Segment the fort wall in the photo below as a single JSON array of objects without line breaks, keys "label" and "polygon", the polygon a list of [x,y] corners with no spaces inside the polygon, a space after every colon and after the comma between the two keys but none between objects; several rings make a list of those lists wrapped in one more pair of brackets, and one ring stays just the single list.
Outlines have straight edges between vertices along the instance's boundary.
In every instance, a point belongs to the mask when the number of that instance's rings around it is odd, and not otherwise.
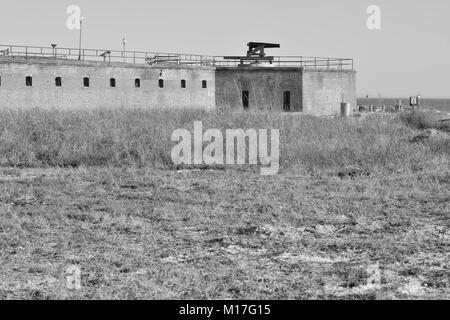
[{"label": "fort wall", "polygon": [[317,70],[300,67],[220,67],[169,63],[149,65],[113,62],[114,63],[43,58],[21,58],[8,56],[0,58],[0,108],[32,108],[36,107],[52,109],[133,108],[147,108],[168,109],[183,108],[231,111],[298,112],[315,115],[324,115],[339,114],[341,101],[350,103],[352,111],[356,106],[356,72],[352,70]]},{"label": "fort wall", "polygon": [[[116,63],[88,62],[47,59],[8,58],[0,58],[0,107],[21,108],[31,108],[35,107],[65,109],[87,109],[100,107],[115,108],[192,108],[215,109],[215,72],[213,67],[166,65],[151,66]],[[26,86],[26,77],[31,77],[31,86]],[[61,86],[56,85],[56,77],[61,77]],[[85,78],[89,78],[89,86],[85,87]],[[111,87],[111,79],[115,80],[115,86]],[[183,79],[186,87],[181,87]]]},{"label": "fort wall", "polygon": [[[216,104],[218,109],[224,110],[239,111],[245,109],[252,111],[279,111],[302,112],[302,80],[300,68],[282,68],[260,67],[246,67],[244,68],[217,68],[216,75]],[[290,107],[285,109],[288,101],[284,101],[285,95],[289,91],[290,99]],[[248,107],[243,105],[244,95],[248,94]]]},{"label": "fort wall", "polygon": [[304,113],[318,115],[330,115],[340,113],[340,106],[341,102],[350,103],[350,110],[356,109],[357,102],[356,85],[356,72],[352,71],[310,70],[303,70],[302,74],[303,92],[302,104]]}]

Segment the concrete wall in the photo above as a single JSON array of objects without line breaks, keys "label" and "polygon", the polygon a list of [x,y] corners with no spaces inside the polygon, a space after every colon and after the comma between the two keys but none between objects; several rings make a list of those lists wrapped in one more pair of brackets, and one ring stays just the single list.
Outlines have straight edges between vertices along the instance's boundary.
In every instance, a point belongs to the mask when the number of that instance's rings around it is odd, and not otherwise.
[{"label": "concrete wall", "polygon": [[242,95],[242,91],[249,91],[249,111],[255,111],[261,110],[270,111],[283,111],[283,92],[290,91],[291,111],[296,112],[302,111],[302,77],[300,68],[281,68],[259,67],[244,67],[242,68],[217,68],[216,73],[216,104],[218,109],[224,110],[239,111],[243,110]]},{"label": "concrete wall", "polygon": [[353,71],[322,71],[304,70],[302,75],[303,83],[303,111],[308,114],[321,115],[328,115],[340,113],[340,103],[343,101],[351,104],[351,110],[355,109],[357,104],[356,85],[356,73]]},{"label": "concrete wall", "polygon": [[[318,115],[325,115],[339,113],[342,100],[351,104],[352,110],[356,107],[356,75],[354,71],[314,71],[301,68],[281,68],[259,67],[225,68],[173,65],[152,66],[117,63],[85,62],[44,58],[28,59],[8,57],[0,57],[0,107],[21,108],[30,108],[34,107],[68,109],[107,107],[116,108],[201,108],[211,110],[218,108],[222,110],[243,111],[242,92],[249,91],[249,111],[264,111],[283,112],[284,92],[290,92],[290,111]],[[33,87],[26,87],[25,82],[26,76],[32,76]],[[83,87],[83,77],[90,78],[90,88]],[[55,77],[62,77],[62,87],[56,87]],[[116,78],[116,88],[110,87],[110,78]],[[158,79],[164,79],[164,88],[159,88]],[[135,79],[140,79],[141,87],[135,88]],[[181,80],[186,80],[186,88],[181,88]],[[206,81],[208,88],[202,88],[202,81]]]},{"label": "concrete wall", "polygon": [[340,105],[343,100],[351,104],[352,111],[356,106],[356,73],[352,71],[333,71],[311,70],[299,68],[242,67],[244,68],[217,68],[216,75],[216,104],[218,109],[237,111],[244,110],[242,100],[242,91],[249,91],[250,104],[249,111],[255,111],[262,110],[279,112],[283,110],[283,93],[289,90],[291,97],[291,112],[301,112],[314,115],[327,115],[340,113]]},{"label": "concrete wall", "polygon": [[[25,108],[37,107],[67,109],[105,107],[174,108],[196,108],[215,109],[215,72],[213,67],[195,67],[173,65],[157,66],[136,65],[116,63],[112,64],[93,62],[86,62],[46,59],[29,59],[2,57],[0,61],[0,107]],[[26,76],[32,76],[33,86],[28,88],[25,84]],[[83,82],[84,77],[90,77],[90,88],[84,88]],[[55,87],[55,77],[62,77],[62,87]],[[110,88],[110,78],[116,78],[116,88]],[[159,88],[158,82],[159,78],[164,79],[164,88]],[[141,83],[141,88],[135,88],[135,81],[138,77]],[[186,79],[186,89],[181,88],[181,79]],[[202,88],[202,80],[207,81],[207,89]]]}]

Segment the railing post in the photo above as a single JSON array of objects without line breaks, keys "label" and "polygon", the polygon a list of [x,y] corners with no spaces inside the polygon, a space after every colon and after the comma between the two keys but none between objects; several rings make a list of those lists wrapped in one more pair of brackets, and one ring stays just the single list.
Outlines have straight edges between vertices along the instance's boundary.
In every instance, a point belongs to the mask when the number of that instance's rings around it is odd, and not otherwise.
[{"label": "railing post", "polygon": [[136,63],[136,53],[137,52],[133,51],[133,61],[135,65]]}]

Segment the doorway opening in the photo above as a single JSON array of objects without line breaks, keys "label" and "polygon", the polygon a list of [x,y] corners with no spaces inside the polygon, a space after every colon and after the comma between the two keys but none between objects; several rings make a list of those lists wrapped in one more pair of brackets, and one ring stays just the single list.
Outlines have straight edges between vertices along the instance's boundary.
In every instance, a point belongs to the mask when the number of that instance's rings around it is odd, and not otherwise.
[{"label": "doorway opening", "polygon": [[285,91],[283,94],[283,110],[286,112],[290,112],[291,110],[291,92],[289,91]]},{"label": "doorway opening", "polygon": [[242,91],[242,104],[244,109],[248,109],[249,107],[249,91]]}]

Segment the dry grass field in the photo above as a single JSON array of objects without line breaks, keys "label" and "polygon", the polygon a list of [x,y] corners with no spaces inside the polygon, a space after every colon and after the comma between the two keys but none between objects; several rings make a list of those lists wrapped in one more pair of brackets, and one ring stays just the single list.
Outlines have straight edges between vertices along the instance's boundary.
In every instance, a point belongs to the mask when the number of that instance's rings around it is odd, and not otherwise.
[{"label": "dry grass field", "polygon": [[[0,299],[384,299],[450,299],[450,230],[450,131],[448,126],[429,115],[418,112],[399,115],[376,115],[350,120],[259,114],[228,114],[197,112],[106,111],[76,112],[32,110],[32,111],[0,111]],[[171,133],[175,128],[191,128],[195,120],[203,120],[203,128],[280,128],[281,174],[270,177],[260,176],[258,168],[251,166],[223,167],[174,167],[170,161]],[[81,267],[81,290],[69,290],[66,285],[66,270],[71,264]],[[377,265],[382,273],[380,286],[368,286],[369,270]]]}]

